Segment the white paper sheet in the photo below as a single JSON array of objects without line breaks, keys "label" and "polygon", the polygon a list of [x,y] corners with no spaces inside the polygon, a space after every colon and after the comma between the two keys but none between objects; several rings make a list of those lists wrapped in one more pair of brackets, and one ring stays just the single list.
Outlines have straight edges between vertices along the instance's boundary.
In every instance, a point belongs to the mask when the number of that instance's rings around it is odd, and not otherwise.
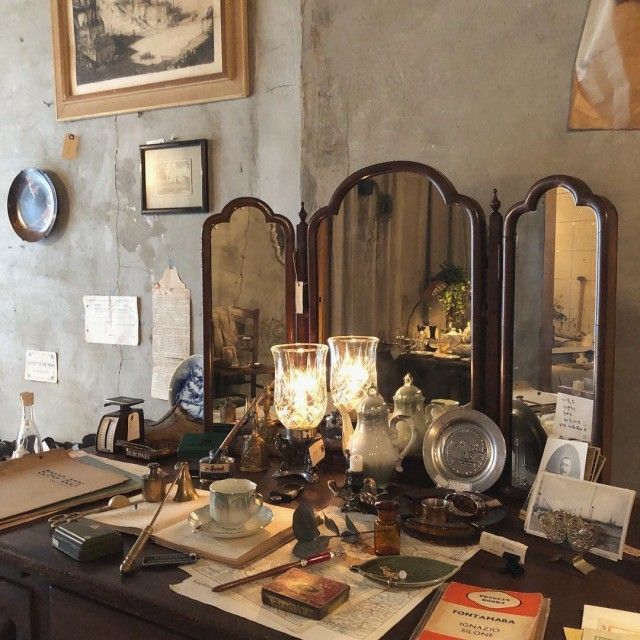
[{"label": "white paper sheet", "polygon": [[554,434],[564,438],[580,440],[586,442],[591,442],[592,435],[593,413],[593,409],[594,401],[591,399],[558,392],[554,426]]},{"label": "white paper sheet", "polygon": [[25,380],[51,383],[55,384],[58,380],[57,355],[55,352],[51,352],[27,350],[25,360]]},{"label": "white paper sheet", "polygon": [[83,303],[85,311],[85,342],[90,343],[136,346],[139,342],[139,323],[137,297],[133,296],[100,296],[88,295],[83,297]]},{"label": "white paper sheet", "polygon": [[[272,578],[220,593],[211,592],[213,586],[295,560],[292,550],[295,543],[291,543],[244,569],[232,569],[216,562],[202,561],[182,568],[192,576],[171,588],[174,592],[248,619],[304,640],[377,640],[424,599],[435,587],[416,589],[399,589],[389,588],[350,571],[349,566],[372,558],[353,545],[343,545],[346,555],[312,567],[307,570],[350,584],[351,589],[349,600],[322,620],[316,621],[291,614],[263,605],[261,601],[261,586]],[[474,555],[479,547],[440,547],[402,536],[402,554],[428,557],[459,565]],[[362,531],[371,531],[374,517],[361,514],[348,514]],[[341,530],[345,529],[344,516],[337,507],[330,507],[323,512],[335,521]],[[367,541],[371,541],[371,534],[366,534]]]},{"label": "white paper sheet", "polygon": [[153,364],[151,397],[169,400],[169,384],[174,371],[181,361],[190,355],[191,338],[190,333],[190,308],[191,302],[190,291],[180,279],[177,270],[172,267],[166,269],[161,280],[154,285],[153,292],[153,325],[152,338]]}]

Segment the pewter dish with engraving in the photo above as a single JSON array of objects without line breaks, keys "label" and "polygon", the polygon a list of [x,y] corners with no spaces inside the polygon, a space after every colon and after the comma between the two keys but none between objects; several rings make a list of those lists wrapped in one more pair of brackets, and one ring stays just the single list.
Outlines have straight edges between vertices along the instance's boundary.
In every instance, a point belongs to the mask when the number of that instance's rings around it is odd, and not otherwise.
[{"label": "pewter dish with engraving", "polygon": [[428,474],[437,486],[474,491],[484,491],[493,485],[498,479],[504,467],[506,456],[506,447],[504,439],[498,427],[488,416],[472,409],[462,408],[447,412],[432,422],[428,429],[423,442],[423,460]]}]

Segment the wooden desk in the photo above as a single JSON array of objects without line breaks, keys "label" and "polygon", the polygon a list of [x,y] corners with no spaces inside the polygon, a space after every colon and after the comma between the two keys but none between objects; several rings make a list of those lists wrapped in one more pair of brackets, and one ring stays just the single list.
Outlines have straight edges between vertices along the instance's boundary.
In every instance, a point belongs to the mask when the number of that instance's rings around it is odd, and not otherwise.
[{"label": "wooden desk", "polygon": [[[178,569],[143,571],[126,578],[120,577],[117,559],[104,559],[89,563],[79,563],[51,547],[49,527],[45,520],[0,533],[0,621],[3,615],[14,622],[20,640],[38,639],[69,640],[85,636],[97,639],[176,640],[209,638],[223,640],[281,640],[289,637],[258,624],[174,594],[168,586],[186,579],[186,574]],[[529,545],[525,575],[515,579],[500,572],[502,562],[497,557],[481,552],[463,566],[455,579],[483,586],[528,591],[540,591],[551,598],[551,614],[546,637],[550,640],[561,640],[563,626],[580,626],[583,605],[587,603],[632,610],[640,610],[640,559],[626,558],[616,563],[595,557],[589,558],[599,570],[585,577],[568,565],[549,563],[545,558],[556,548],[546,541],[525,534],[516,515],[516,505],[510,505],[510,518],[495,531]],[[319,507],[330,502],[325,480],[337,474],[338,466],[326,460],[322,481],[305,491],[305,498]],[[407,638],[427,605],[428,599],[413,610],[404,620],[386,634],[385,639],[401,640]],[[636,503],[628,543],[640,547],[640,511]],[[266,493],[274,482],[267,473],[262,478],[253,474],[252,478],[260,481],[260,489]],[[127,548],[134,541],[133,536],[125,536]],[[160,551],[158,547],[150,543],[148,551]],[[1,640],[13,637],[0,635]]]}]

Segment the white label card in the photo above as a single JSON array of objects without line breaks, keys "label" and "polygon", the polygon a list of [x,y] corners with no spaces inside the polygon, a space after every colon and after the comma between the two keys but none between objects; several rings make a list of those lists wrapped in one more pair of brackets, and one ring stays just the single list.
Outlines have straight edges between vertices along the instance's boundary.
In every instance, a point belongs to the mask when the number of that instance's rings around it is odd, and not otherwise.
[{"label": "white label card", "polygon": [[316,466],[319,462],[323,460],[325,456],[325,452],[324,441],[321,439],[319,439],[310,446],[308,450],[312,466]]},{"label": "white label card", "polygon": [[88,295],[83,297],[83,303],[85,311],[85,342],[90,343],[122,345],[139,345],[139,322],[137,297],[131,296],[98,296]]},{"label": "white label card", "polygon": [[55,352],[47,352],[43,351],[27,350],[25,360],[25,380],[52,383],[54,384],[58,382],[57,355]]},{"label": "white label card", "polygon": [[558,392],[554,426],[554,433],[561,437],[578,440],[586,442],[591,442],[592,436],[593,414],[593,409],[594,401],[591,399]]}]

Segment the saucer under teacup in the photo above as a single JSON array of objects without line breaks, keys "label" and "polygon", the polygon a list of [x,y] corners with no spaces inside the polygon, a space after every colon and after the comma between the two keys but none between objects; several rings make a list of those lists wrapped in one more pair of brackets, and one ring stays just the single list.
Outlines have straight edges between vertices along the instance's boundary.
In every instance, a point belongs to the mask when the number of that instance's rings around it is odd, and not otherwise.
[{"label": "saucer under teacup", "polygon": [[270,524],[273,518],[273,513],[271,509],[266,506],[262,506],[257,513],[252,516],[243,524],[236,528],[232,528],[224,527],[218,523],[211,517],[208,506],[204,506],[190,513],[188,520],[191,527],[194,532],[204,532],[216,538],[239,538],[249,536],[261,530]]}]

